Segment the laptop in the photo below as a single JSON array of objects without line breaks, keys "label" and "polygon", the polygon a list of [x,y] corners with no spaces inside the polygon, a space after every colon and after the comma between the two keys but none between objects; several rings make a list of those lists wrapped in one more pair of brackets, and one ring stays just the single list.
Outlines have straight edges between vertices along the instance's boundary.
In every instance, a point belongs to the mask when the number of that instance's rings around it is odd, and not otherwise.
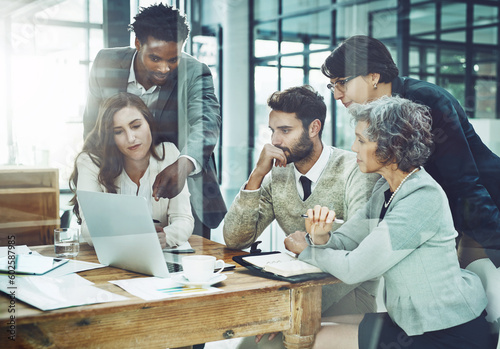
[{"label": "laptop", "polygon": [[170,256],[167,262],[162,250],[148,206],[145,198],[137,196],[115,194],[77,190],[78,201],[86,221],[99,262],[104,265],[116,267],[140,273],[164,278],[169,276],[169,264],[172,271],[181,271],[180,257]]}]

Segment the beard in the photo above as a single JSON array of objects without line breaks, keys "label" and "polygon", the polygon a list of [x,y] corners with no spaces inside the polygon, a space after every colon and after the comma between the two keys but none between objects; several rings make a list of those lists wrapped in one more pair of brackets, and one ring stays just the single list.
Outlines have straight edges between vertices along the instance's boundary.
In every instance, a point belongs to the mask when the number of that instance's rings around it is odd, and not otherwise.
[{"label": "beard", "polygon": [[314,147],[313,143],[308,136],[307,132],[304,130],[301,136],[298,141],[291,146],[291,148],[285,147],[279,147],[285,154],[287,158],[287,164],[299,162],[304,160],[311,156]]}]

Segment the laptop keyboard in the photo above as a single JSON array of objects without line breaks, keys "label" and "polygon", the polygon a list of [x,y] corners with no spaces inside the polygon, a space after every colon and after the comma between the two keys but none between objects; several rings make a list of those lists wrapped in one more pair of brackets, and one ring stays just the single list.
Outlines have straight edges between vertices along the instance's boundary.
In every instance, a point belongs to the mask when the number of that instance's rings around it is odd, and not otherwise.
[{"label": "laptop keyboard", "polygon": [[170,273],[173,273],[183,271],[182,265],[174,263],[168,262],[166,262],[167,266],[168,269]]}]

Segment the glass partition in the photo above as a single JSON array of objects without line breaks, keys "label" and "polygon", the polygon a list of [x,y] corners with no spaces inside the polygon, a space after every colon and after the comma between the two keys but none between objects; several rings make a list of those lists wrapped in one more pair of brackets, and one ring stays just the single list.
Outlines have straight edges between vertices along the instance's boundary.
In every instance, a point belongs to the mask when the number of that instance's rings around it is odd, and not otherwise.
[{"label": "glass partition", "polygon": [[[6,120],[0,119],[1,128],[6,129],[10,136],[2,138],[2,145],[0,149],[0,160],[1,164],[59,168],[59,187],[63,190],[68,188],[68,179],[73,167],[74,157],[81,149],[83,138],[82,116],[86,100],[90,61],[103,46],[102,13],[102,1],[95,0],[57,1],[55,5],[46,8],[40,7],[17,13],[10,18],[10,50],[6,53],[4,62],[9,68],[5,78],[10,84],[4,98],[8,98]],[[89,22],[90,19],[100,22]]]},{"label": "glass partition", "polygon": [[[270,77],[257,72],[272,65],[278,80],[278,88],[285,88],[294,84],[309,83],[325,96],[328,106],[329,119],[323,141],[346,149],[350,148],[352,130],[343,106],[335,102],[325,86],[329,80],[319,70],[325,58],[339,42],[350,36],[360,34],[370,35],[384,41],[397,64],[402,64],[400,71],[408,76],[438,84],[448,90],[465,106],[470,117],[485,118],[499,118],[499,108],[495,102],[498,94],[496,72],[499,60],[498,33],[498,2],[493,1],[477,3],[470,1],[444,2],[435,0],[413,0],[406,2],[387,0],[362,2],[349,0],[338,1],[264,0],[254,0],[252,28],[255,34],[255,58],[253,62],[255,71],[254,91],[257,96],[262,94],[261,88]],[[259,103],[256,97],[255,110],[259,110]],[[472,6],[472,15],[467,16]],[[254,137],[259,137],[257,128]],[[407,23],[408,32],[404,32]]]}]

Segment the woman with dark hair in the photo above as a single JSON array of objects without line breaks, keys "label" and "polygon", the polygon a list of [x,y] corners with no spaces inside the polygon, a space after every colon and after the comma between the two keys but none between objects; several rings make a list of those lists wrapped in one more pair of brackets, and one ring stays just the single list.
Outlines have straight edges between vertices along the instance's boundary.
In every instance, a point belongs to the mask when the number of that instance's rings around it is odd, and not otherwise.
[{"label": "woman with dark hair", "polygon": [[[465,267],[474,260],[490,258],[496,266],[500,266],[500,158],[485,145],[472,127],[464,110],[456,99],[444,89],[434,84],[406,77],[398,77],[399,71],[385,45],[376,39],[361,34],[347,39],[333,50],[322,66],[322,73],[330,79],[328,86],[335,98],[348,107],[353,103],[364,104],[384,96],[399,96],[429,107],[432,118],[432,132],[434,136],[434,150],[425,167],[426,171],[442,186],[448,198],[456,229],[465,234],[462,239],[463,246],[474,247],[461,251],[461,265]],[[487,256],[482,249],[486,249]]]},{"label": "woman with dark hair", "polygon": [[80,213],[75,189],[90,191],[94,191],[141,196],[147,199],[153,219],[159,221],[156,227],[162,247],[178,245],[188,240],[193,231],[194,221],[191,211],[187,186],[175,198],[153,200],[152,187],[157,174],[177,159],[179,152],[173,143],[164,142],[154,147],[156,134],[153,116],[141,98],[132,94],[123,92],[107,99],[100,108],[97,123],[86,139],[82,150],[76,159],[74,169],[70,179],[70,188],[75,194],[71,202],[74,206],[74,211],[82,228],[82,234],[87,243],[92,244],[86,225]]},{"label": "woman with dark hair", "polygon": [[424,349],[444,348],[485,349],[491,347],[489,326],[485,319],[486,296],[478,276],[460,268],[455,246],[456,233],[445,192],[423,167],[432,151],[431,118],[426,107],[399,97],[384,97],[365,105],[356,104],[350,107],[357,137],[351,149],[356,153],[360,170],[364,173],[379,173],[382,177],[375,185],[368,203],[337,230],[331,232],[335,212],[319,205],[307,211],[306,232],[296,232],[285,240],[286,248],[299,255],[299,259],[317,266],[349,285],[383,276],[385,281],[385,302],[388,313],[374,313],[363,315],[353,315],[323,319],[334,323],[322,327],[315,340],[314,348],[358,348],[362,349],[399,347]]}]

